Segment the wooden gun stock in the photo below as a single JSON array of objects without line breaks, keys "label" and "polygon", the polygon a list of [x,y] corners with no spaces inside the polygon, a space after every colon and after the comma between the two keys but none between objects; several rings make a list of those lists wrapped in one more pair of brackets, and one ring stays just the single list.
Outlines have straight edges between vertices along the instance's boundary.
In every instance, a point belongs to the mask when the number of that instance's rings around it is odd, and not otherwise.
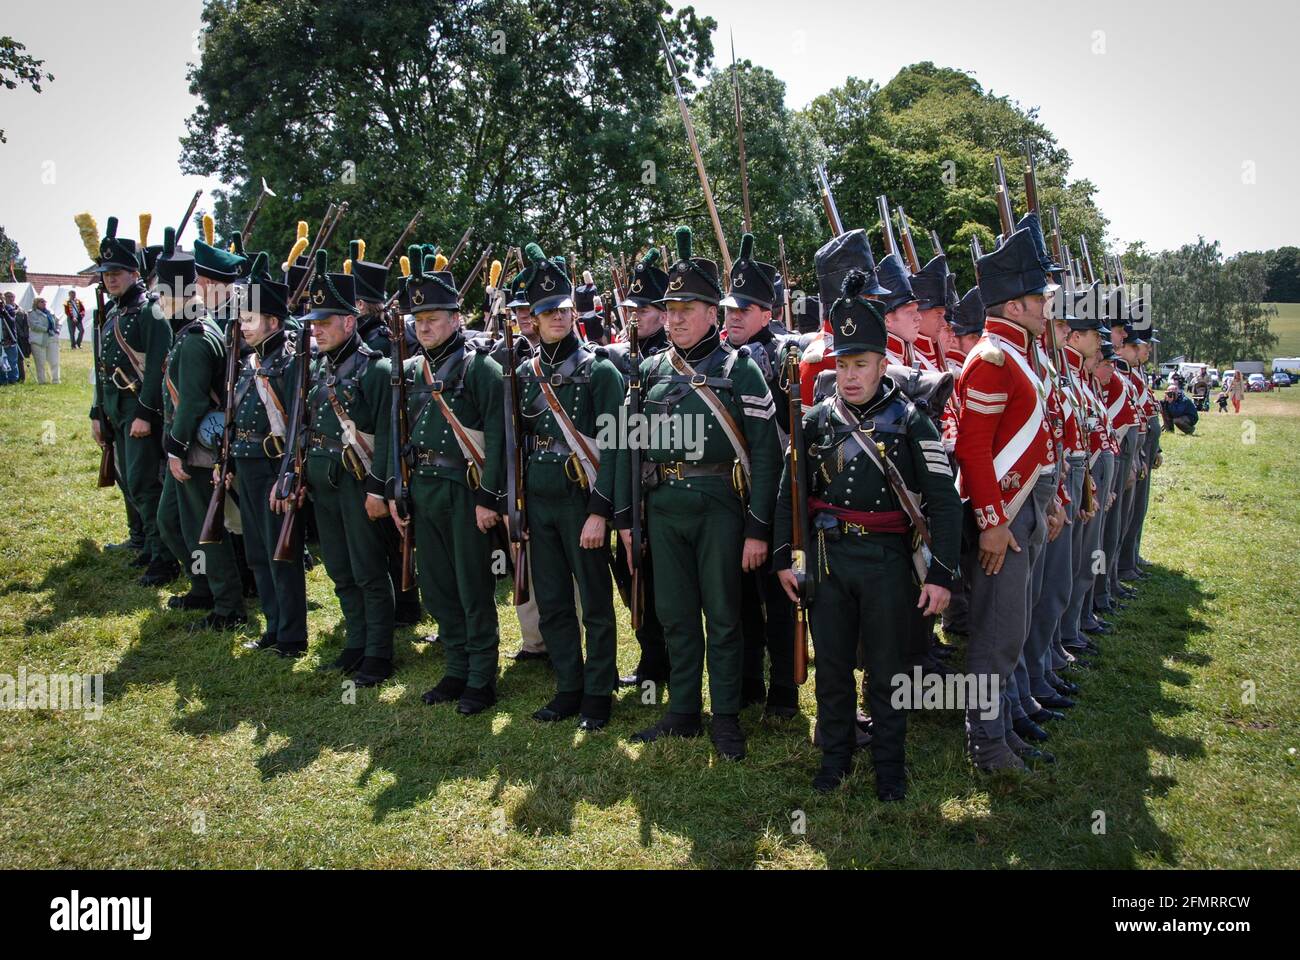
[{"label": "wooden gun stock", "polygon": [[236,386],[240,361],[241,330],[238,309],[229,321],[228,351],[225,384],[224,424],[219,464],[214,474],[213,490],[199,537],[199,544],[215,544],[223,541],[225,532],[224,511],[227,484],[232,479],[230,450],[236,415]]},{"label": "wooden gun stock", "polygon": [[901,256],[894,231],[887,197],[882,194],[877,197],[877,206],[882,228],[886,256],[890,255]]},{"label": "wooden gun stock", "polygon": [[808,671],[807,607],[810,596],[806,554],[807,506],[801,475],[803,464],[802,407],[798,348],[793,346],[787,350],[785,361],[790,426],[789,463],[791,478],[790,488],[792,504],[791,568],[795,575],[799,599],[795,610],[794,663],[794,680],[799,685],[806,683]]}]

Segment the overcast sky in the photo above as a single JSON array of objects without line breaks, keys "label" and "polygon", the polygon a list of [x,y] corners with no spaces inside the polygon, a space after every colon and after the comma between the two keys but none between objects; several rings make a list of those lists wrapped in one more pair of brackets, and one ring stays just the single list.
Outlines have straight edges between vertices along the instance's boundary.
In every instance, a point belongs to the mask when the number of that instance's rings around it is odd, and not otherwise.
[{"label": "overcast sky", "polygon": [[[798,108],[851,75],[885,82],[906,64],[924,60],[971,71],[985,88],[1040,109],[1042,119],[1075,160],[1072,176],[1090,178],[1119,245],[1141,238],[1158,250],[1193,241],[1198,234],[1221,241],[1226,253],[1300,243],[1300,192],[1293,173],[1300,151],[1294,70],[1300,6],[1292,2],[1181,0],[1091,0],[1087,3],[1020,0],[935,0],[913,7],[828,0],[697,0],[694,7],[719,21],[715,42],[720,64],[728,59],[728,31],[734,29],[738,56],[770,68],[787,83],[787,104]],[[178,220],[195,189],[213,184],[179,173],[179,138],[194,104],[185,80],[186,63],[197,58],[200,0],[132,0],[114,5],[45,0],[28,4],[7,3],[0,31],[25,44],[57,78],[41,93],[0,90],[0,124],[10,141],[0,146],[0,221],[36,271],[76,270],[87,262],[72,217],[89,209],[102,227],[109,213],[118,215],[126,235],[136,236],[139,212],[154,213],[153,241],[160,242],[163,225]]]}]

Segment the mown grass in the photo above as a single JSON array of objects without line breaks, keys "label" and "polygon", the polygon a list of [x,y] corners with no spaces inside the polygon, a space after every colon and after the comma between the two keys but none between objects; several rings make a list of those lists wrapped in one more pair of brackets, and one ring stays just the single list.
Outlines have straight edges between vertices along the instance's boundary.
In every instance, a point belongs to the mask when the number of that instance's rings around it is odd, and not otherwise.
[{"label": "mown grass", "polygon": [[1270,320],[1270,331],[1280,338],[1273,350],[1273,356],[1280,357],[1300,356],[1300,303],[1277,303],[1270,305],[1277,309],[1278,315]]},{"label": "mown grass", "polygon": [[[749,759],[733,766],[714,761],[707,740],[632,747],[625,737],[657,715],[631,691],[622,693],[609,731],[583,736],[566,724],[542,727],[528,717],[552,690],[546,667],[503,660],[498,711],[468,720],[418,699],[441,674],[442,650],[412,643],[420,630],[401,631],[396,680],[346,705],[338,679],[313,672],[340,644],[338,607],[322,568],[309,575],[312,656],[295,664],[240,649],[238,637],[189,630],[197,615],[167,611],[164,591],[139,588],[124,558],[103,554],[99,545],[123,538],[124,522],[117,494],[94,488],[96,457],[88,432],[87,355],[66,353],[63,385],[0,389],[0,671],[105,673],[104,716],[28,711],[0,714],[0,867],[148,867],[1298,867],[1296,610],[1300,603],[1293,557],[1300,534],[1300,389],[1247,398],[1243,417],[1206,415],[1199,435],[1167,439],[1144,550],[1156,572],[1082,680],[1083,702],[1051,731],[1057,767],[1023,780],[981,780],[964,763],[958,714],[916,715],[909,740],[912,789],[906,803],[885,806],[875,801],[869,762],[861,762],[845,793],[816,799],[807,788],[818,758],[810,744],[812,683],[803,689],[804,719],[764,726],[752,710],[742,718],[751,735]],[[620,661],[625,671],[635,664],[635,642],[622,613]],[[518,648],[517,623],[502,602],[502,650]],[[1105,833],[1094,833],[1095,810],[1105,813]],[[1242,703],[1246,682],[1254,683],[1255,703]]]}]

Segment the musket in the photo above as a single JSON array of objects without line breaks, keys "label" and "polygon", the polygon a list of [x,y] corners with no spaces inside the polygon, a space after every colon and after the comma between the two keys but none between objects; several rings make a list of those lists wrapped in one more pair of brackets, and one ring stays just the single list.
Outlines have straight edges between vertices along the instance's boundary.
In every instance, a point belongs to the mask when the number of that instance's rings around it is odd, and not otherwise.
[{"label": "musket", "polygon": [[982,258],[983,253],[977,236],[972,235],[970,242],[971,257],[977,284],[979,280],[979,270],[978,261]]},{"label": "musket", "polygon": [[824,166],[819,164],[814,168],[818,179],[823,207],[833,236],[839,236],[845,232],[837,207],[834,200]]},{"label": "musket", "polygon": [[[640,444],[632,443],[629,450],[629,462],[631,490],[631,526],[630,537],[631,585],[629,599],[632,627],[634,631],[642,627],[644,611],[644,585],[643,572],[645,557],[644,505],[642,483],[642,450]],[[640,423],[642,412],[642,386],[641,382],[638,323],[634,312],[630,318],[623,316],[621,305],[623,298],[622,284],[618,273],[611,264],[615,306],[623,322],[628,344],[628,391],[627,395],[628,425]]]},{"label": "musket", "polygon": [[787,330],[793,332],[798,328],[791,311],[791,292],[789,280],[789,274],[783,235],[778,235],[778,253],[783,289],[783,317],[785,318]]},{"label": "musket", "polygon": [[1080,245],[1086,281],[1090,285],[1095,282],[1096,278],[1086,238],[1084,235],[1080,235]]},{"label": "musket", "polygon": [[1053,251],[1056,262],[1069,269],[1069,259],[1068,248],[1062,241],[1057,207],[1055,205],[1050,208],[1050,213],[1052,220],[1052,235]]},{"label": "musket", "polygon": [[230,320],[228,325],[226,369],[224,383],[224,422],[218,466],[214,474],[212,492],[199,535],[199,544],[214,544],[223,542],[225,532],[224,515],[225,498],[228,484],[232,481],[232,461],[230,449],[235,427],[236,415],[236,386],[240,364],[240,345],[242,341],[240,320],[241,306],[237,303],[235,314]]},{"label": "musket", "polygon": [[910,223],[903,208],[900,204],[897,208],[901,229],[903,249],[906,255],[908,264],[912,274],[920,273],[921,266],[913,237],[911,232]]},{"label": "musket", "polygon": [[933,251],[935,256],[943,256],[945,253],[940,241],[940,237],[935,229],[929,229],[929,236]]},{"label": "musket", "polygon": [[1004,240],[1009,239],[1014,230],[1014,215],[1010,196],[1007,186],[1004,166],[1000,156],[995,155],[995,169],[996,173],[995,196]]},{"label": "musket", "polygon": [[465,248],[473,232],[473,225],[471,224],[462,236],[447,261],[446,269],[450,269],[452,265],[458,256]]},{"label": "musket", "polygon": [[738,68],[736,64],[734,44],[734,33],[731,37],[733,90],[738,137],[744,232],[752,232],[752,222],[749,195],[749,190],[743,121],[743,115]]},{"label": "musket", "polygon": [[807,525],[807,506],[802,475],[803,464],[802,407],[799,363],[800,355],[796,344],[787,349],[784,365],[787,382],[786,389],[789,400],[790,439],[788,452],[792,509],[791,569],[795,576],[798,599],[795,612],[794,647],[794,681],[801,685],[806,682],[808,673],[807,608],[811,600],[812,582],[807,575],[806,547]]},{"label": "musket", "polygon": [[415,213],[383,261],[383,266],[390,267],[423,215],[423,209],[419,208]]},{"label": "musket", "polygon": [[1036,175],[1036,162],[1031,142],[1027,140],[1025,141],[1026,167],[1024,173],[1024,180],[1026,192],[1026,201],[1029,211],[1039,213],[1039,205]]},{"label": "musket", "polygon": [[110,420],[103,412],[103,388],[104,372],[102,362],[102,327],[107,318],[104,296],[104,289],[102,281],[95,287],[96,303],[96,314],[92,327],[92,348],[94,353],[96,374],[94,387],[97,407],[102,411],[100,420],[102,445],[97,487],[102,488],[114,486],[116,482],[115,454],[112,429]]},{"label": "musket", "polygon": [[184,215],[175,231],[175,240],[178,246],[183,232],[191,218],[202,193],[202,189],[196,190]]},{"label": "musket", "polygon": [[[1050,210],[1052,222],[1052,242],[1056,261],[1065,268],[1063,296],[1068,304],[1073,304],[1076,291],[1068,245],[1062,241],[1057,207],[1053,206]],[[1084,437],[1084,453],[1090,454],[1092,429],[1088,423],[1087,401],[1081,385],[1066,357],[1062,357],[1062,364],[1067,379],[1071,384],[1081,403],[1075,405],[1075,413]],[[1089,514],[1095,510],[1095,495],[1088,465],[1085,460],[1084,471],[1082,509]]]},{"label": "musket", "polygon": [[463,300],[465,294],[477,278],[479,274],[490,258],[491,252],[491,246],[484,248],[484,249],[479,259],[473,268],[467,276],[458,293],[459,298]]},{"label": "musket", "polygon": [[524,465],[526,461],[524,448],[525,436],[522,426],[520,407],[521,396],[517,368],[519,359],[514,352],[513,321],[506,317],[504,336],[507,355],[503,380],[504,446],[506,461],[506,483],[508,534],[514,549],[514,605],[519,606],[528,602],[527,517],[526,488]]},{"label": "musket", "polygon": [[885,244],[885,252],[887,256],[892,254],[901,257],[897,241],[895,236],[887,197],[883,194],[878,196],[877,203]]},{"label": "musket", "polygon": [[390,467],[392,479],[392,496],[397,516],[406,523],[397,525],[400,541],[400,590],[411,590],[415,584],[413,552],[414,544],[410,491],[410,424],[408,414],[405,369],[407,343],[401,313],[389,306],[384,311],[389,327],[394,357],[390,378],[391,397],[390,410],[390,428],[392,439],[390,446]]},{"label": "musket", "polygon": [[684,124],[689,145],[709,212],[715,236],[723,261],[723,273],[729,276],[731,269],[731,259],[710,186],[688,107],[681,90],[677,69],[667,40],[661,25],[657,25],[659,32],[677,101]]},{"label": "musket", "polygon": [[261,190],[253,208],[246,219],[241,235],[245,243],[250,243],[251,232],[267,196],[275,197],[277,195],[269,188],[264,177],[261,180]]}]

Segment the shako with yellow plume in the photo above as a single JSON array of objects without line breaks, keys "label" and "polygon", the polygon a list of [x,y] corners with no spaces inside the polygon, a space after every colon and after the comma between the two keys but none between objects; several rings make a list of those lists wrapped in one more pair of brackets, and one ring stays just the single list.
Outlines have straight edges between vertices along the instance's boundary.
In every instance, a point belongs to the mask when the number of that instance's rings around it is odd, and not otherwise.
[{"label": "shako with yellow plume", "polygon": [[92,272],[99,273],[121,270],[138,272],[142,269],[136,242],[132,239],[117,236],[118,221],[117,217],[108,217],[105,234],[99,244],[97,263]]},{"label": "shako with yellow plume", "polygon": [[[194,241],[193,252],[197,273],[201,277],[218,282],[231,283],[239,279],[246,267],[246,258],[226,247],[218,246],[215,241],[215,226],[211,214],[205,214],[202,219],[203,239]],[[238,244],[233,237],[230,244],[242,247],[242,239]]]},{"label": "shako with yellow plume", "polygon": [[364,240],[357,239],[350,243],[350,255],[351,273],[354,278],[357,297],[361,302],[379,305],[386,303],[388,298],[387,287],[389,268],[382,264],[366,260],[366,245]]}]

